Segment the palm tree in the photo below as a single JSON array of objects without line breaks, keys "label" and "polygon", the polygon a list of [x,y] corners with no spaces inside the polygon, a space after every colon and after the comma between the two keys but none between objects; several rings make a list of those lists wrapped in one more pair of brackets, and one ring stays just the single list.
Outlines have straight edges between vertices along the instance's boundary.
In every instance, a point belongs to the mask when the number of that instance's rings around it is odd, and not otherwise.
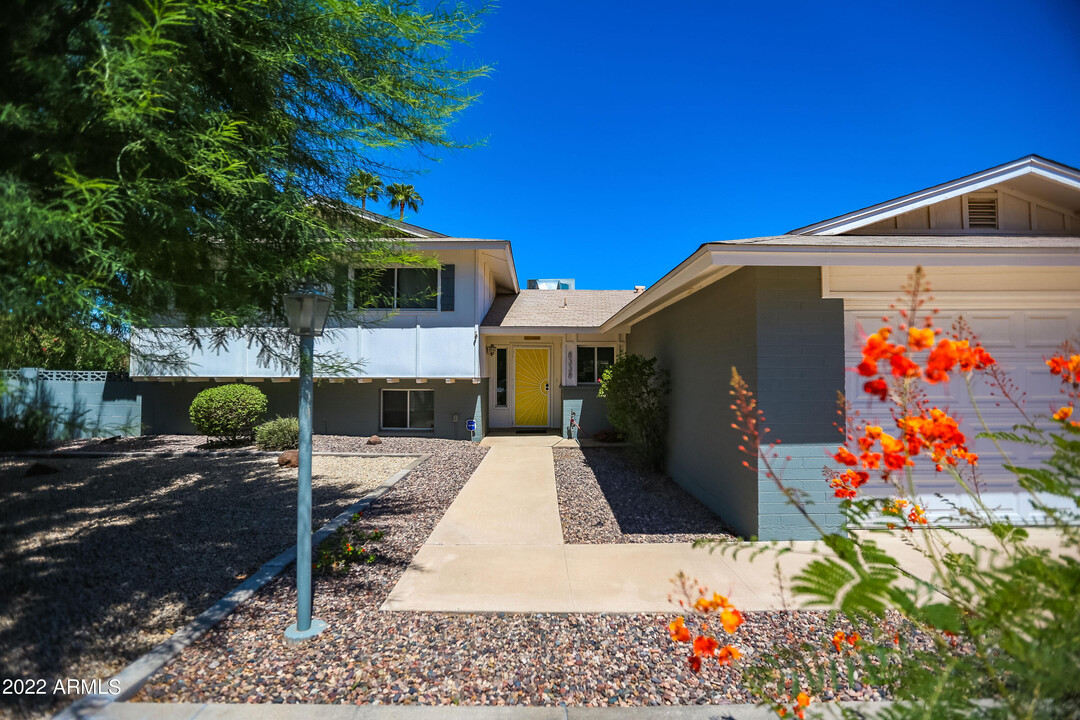
[{"label": "palm tree", "polygon": [[391,207],[400,209],[399,221],[403,221],[406,206],[415,213],[423,203],[423,199],[416,191],[413,185],[409,184],[394,183],[386,187],[386,193]]},{"label": "palm tree", "polygon": [[370,199],[376,202],[380,200],[385,189],[382,180],[378,176],[363,170],[355,170],[346,181],[345,190],[347,194],[360,200],[362,209],[366,211],[366,201]]}]

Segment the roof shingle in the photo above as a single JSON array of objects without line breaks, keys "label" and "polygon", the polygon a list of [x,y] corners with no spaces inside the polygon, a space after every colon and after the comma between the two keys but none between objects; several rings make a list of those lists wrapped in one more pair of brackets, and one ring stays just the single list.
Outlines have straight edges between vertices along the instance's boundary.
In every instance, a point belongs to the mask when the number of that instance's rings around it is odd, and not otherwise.
[{"label": "roof shingle", "polygon": [[502,328],[523,327],[529,328],[544,327],[580,327],[597,328],[616,312],[638,295],[634,290],[523,290],[518,294],[497,294],[481,326]]}]

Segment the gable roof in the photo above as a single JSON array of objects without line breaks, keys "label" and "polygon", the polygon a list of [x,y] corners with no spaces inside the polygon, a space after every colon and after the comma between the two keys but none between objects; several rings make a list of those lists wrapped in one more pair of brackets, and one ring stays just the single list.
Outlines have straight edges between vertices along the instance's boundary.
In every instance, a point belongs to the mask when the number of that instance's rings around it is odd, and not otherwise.
[{"label": "gable roof", "polygon": [[403,222],[381,214],[366,210],[345,201],[320,195],[311,197],[312,204],[328,207],[368,222],[390,228],[412,238],[446,238],[450,236],[412,224]]},{"label": "gable roof", "polygon": [[525,289],[516,294],[500,294],[496,296],[481,326],[481,330],[535,330],[546,329],[550,331],[563,328],[596,329],[639,294],[633,290],[531,290]]},{"label": "gable roof", "polygon": [[1033,154],[1011,162],[855,211],[790,231],[787,235],[833,235],[852,231],[896,215],[1025,176],[1039,177],[1080,191],[1080,170]]}]

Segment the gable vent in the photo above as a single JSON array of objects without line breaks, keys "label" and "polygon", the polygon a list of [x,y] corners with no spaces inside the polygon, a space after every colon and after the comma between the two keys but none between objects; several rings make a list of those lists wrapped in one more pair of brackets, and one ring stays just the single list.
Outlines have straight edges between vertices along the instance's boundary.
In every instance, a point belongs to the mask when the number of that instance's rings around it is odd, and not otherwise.
[{"label": "gable vent", "polygon": [[985,197],[979,198],[969,197],[967,202],[968,208],[968,228],[998,228],[998,206],[996,197]]}]

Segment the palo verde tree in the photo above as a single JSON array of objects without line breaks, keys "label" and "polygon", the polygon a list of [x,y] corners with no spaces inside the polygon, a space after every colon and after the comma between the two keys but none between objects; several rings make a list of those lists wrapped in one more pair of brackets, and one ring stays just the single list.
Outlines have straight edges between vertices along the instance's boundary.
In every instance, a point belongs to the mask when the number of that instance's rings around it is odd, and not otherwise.
[{"label": "palo verde tree", "polygon": [[[256,329],[285,325],[281,295],[303,279],[329,283],[337,266],[418,261],[408,251],[363,239],[339,204],[312,198],[340,196],[350,169],[401,172],[376,160],[394,149],[434,150],[465,147],[448,133],[451,122],[475,97],[467,84],[487,71],[450,60],[451,51],[478,29],[481,11],[466,6],[393,0],[11,0],[0,19],[0,190],[0,365],[7,365],[26,328],[81,323],[92,317],[91,329],[171,324],[178,328],[209,327],[214,345],[252,333],[265,350],[285,339]],[[194,344],[207,339],[189,330],[176,331]]]}]

